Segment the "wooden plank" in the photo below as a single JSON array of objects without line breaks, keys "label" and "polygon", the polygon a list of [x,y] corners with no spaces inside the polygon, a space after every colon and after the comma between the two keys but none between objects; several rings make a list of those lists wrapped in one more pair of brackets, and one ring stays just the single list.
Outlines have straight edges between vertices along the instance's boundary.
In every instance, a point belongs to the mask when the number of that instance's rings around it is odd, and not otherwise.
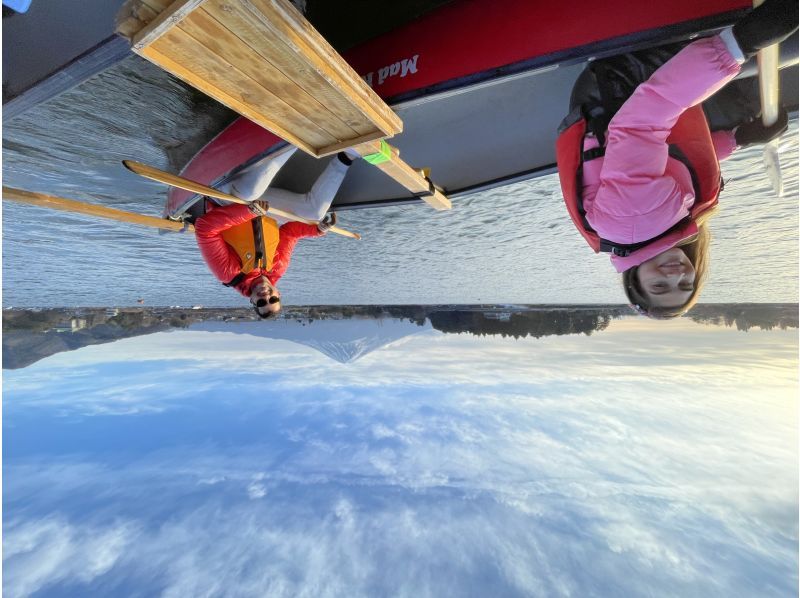
[{"label": "wooden plank", "polygon": [[372,134],[366,135],[346,141],[341,142],[325,147],[318,149],[318,157],[323,157],[337,153],[341,151],[370,141],[379,140],[384,138],[382,132],[376,129]]},{"label": "wooden plank", "polygon": [[236,93],[240,104],[246,104],[249,112],[259,111],[257,122],[296,145],[298,145],[283,134],[290,131],[291,137],[298,140],[300,148],[316,156],[316,148],[330,145],[339,141],[290,106],[234,67],[219,62],[218,58],[203,45],[179,29],[174,28],[144,50],[144,52],[152,50],[164,56],[169,56],[172,62],[180,64],[184,70],[192,75],[192,80],[186,80],[199,89],[222,101]]},{"label": "wooden plank", "polygon": [[157,13],[160,13],[169,8],[173,4],[174,0],[139,0],[144,4],[148,5],[151,9]]},{"label": "wooden plank", "polygon": [[402,121],[321,36],[286,0],[239,0],[240,4],[253,18],[271,30],[305,60],[309,66],[340,90],[389,137],[402,132]]},{"label": "wooden plank", "polygon": [[127,0],[118,12],[115,21],[116,25],[115,30],[118,34],[131,40],[143,29],[150,23],[156,19],[160,14],[172,5],[173,0]]},{"label": "wooden plank", "polygon": [[[285,101],[301,114],[341,141],[358,138],[359,134],[335,116],[323,105],[266,60],[261,60],[257,54],[245,52],[246,47],[240,39],[206,12],[200,9],[195,11],[177,26],[217,55],[222,62],[227,62],[268,90]],[[375,134],[379,135],[379,131],[374,127]]]},{"label": "wooden plank", "polygon": [[168,8],[164,10],[151,22],[134,36],[132,40],[132,49],[137,52],[154,42],[176,25],[184,18],[194,10],[205,2],[205,0],[175,0]]},{"label": "wooden plank", "polygon": [[272,126],[272,131],[287,141],[309,153],[314,150],[291,132],[263,121],[263,116],[241,100],[228,94],[168,57],[160,53],[150,46],[139,52],[141,56],[194,87],[202,91],[226,106],[265,128]]},{"label": "wooden plank", "polygon": [[115,32],[119,35],[129,40],[133,38],[138,31],[146,24],[132,16],[124,17],[118,15],[115,24]]},{"label": "wooden plank", "polygon": [[158,15],[160,11],[155,9],[139,0],[128,0],[118,12],[115,18],[115,29],[116,33],[130,40],[149,23],[153,21]]},{"label": "wooden plank", "polygon": [[288,0],[240,0],[247,7],[253,7],[259,11],[261,19],[267,18],[273,27],[283,38],[292,42],[310,64],[343,89],[349,98],[354,100],[360,99],[357,105],[376,122],[381,122],[372,114],[377,114],[386,126],[381,128],[387,133],[387,137],[400,133],[402,129],[402,121],[394,112],[378,95],[292,5]]},{"label": "wooden plank", "polygon": [[160,218],[114,209],[94,204],[6,187],[4,186],[2,190],[3,199],[35,206],[82,214],[168,230],[194,232],[193,226]]},{"label": "wooden plank", "polygon": [[320,67],[331,69],[349,85],[349,97],[355,92],[379,112],[393,130],[387,133],[387,137],[402,132],[402,121],[396,114],[339,54],[288,0],[240,0],[246,4],[250,3],[262,10],[265,15],[270,16],[273,24],[281,30],[281,34],[309,46],[311,52],[306,57],[316,59]]},{"label": "wooden plank", "polygon": [[[420,172],[414,169],[396,155],[390,160],[374,166],[381,170],[400,184],[413,193],[420,193],[429,191],[429,182]],[[423,196],[420,198],[436,210],[449,210],[452,206],[451,201],[440,191],[434,187],[433,194]],[[362,156],[380,152],[380,141],[371,141],[352,148]]]},{"label": "wooden plank", "polygon": [[302,87],[326,106],[337,117],[361,135],[368,135],[375,129],[375,125],[337,89],[318,73],[309,68],[305,61],[300,57],[277,35],[265,35],[264,28],[240,8],[231,5],[224,0],[207,0],[202,9],[235,33],[240,40],[263,58],[272,64],[289,78],[296,81],[298,72],[304,74]]}]

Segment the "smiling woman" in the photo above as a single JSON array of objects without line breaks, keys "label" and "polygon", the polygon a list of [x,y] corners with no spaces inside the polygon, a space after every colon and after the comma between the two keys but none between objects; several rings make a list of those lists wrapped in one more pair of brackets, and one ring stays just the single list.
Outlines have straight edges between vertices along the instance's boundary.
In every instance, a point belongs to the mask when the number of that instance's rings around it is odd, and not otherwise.
[{"label": "smiling woman", "polygon": [[[708,217],[717,207],[724,186],[719,163],[739,148],[779,138],[789,125],[787,109],[769,106],[781,116],[767,125],[757,118],[762,108],[757,101],[747,101],[757,82],[734,81],[745,62],[763,48],[775,46],[797,31],[798,7],[794,0],[767,0],[720,33],[687,43],[670,44],[593,61],[581,72],[572,90],[568,114],[560,124],[557,148],[560,182],[570,218],[594,252],[607,252],[616,271],[623,274],[624,289],[638,313],[661,319],[676,318],[689,310],[696,301],[705,272],[698,262],[707,262],[708,244],[696,240]],[[690,289],[682,260],[693,264],[699,282]],[[691,247],[691,255],[685,252],[677,247]]]},{"label": "smiling woman", "polygon": [[708,212],[703,219],[698,219],[698,233],[686,243],[668,250],[646,261],[623,272],[623,287],[629,303],[634,309],[655,319],[677,317],[692,308],[697,302],[708,275],[709,253],[711,234],[705,222],[714,212]]},{"label": "smiling woman", "polygon": [[[626,317],[594,334],[520,338],[446,333],[405,321],[375,320],[369,349],[361,354],[369,335],[360,320],[209,324],[213,332],[194,329],[149,335],[53,356],[27,368],[5,372],[4,441],[4,595],[74,593],[85,595],[361,595],[701,595],[754,596],[767,586],[776,595],[792,595],[797,585],[797,330],[737,330],[682,320],[663,323]],[[345,341],[354,360],[331,359]],[[619,368],[618,355],[626,353],[626,368]],[[696,384],[698,367],[704,372],[702,387]]]}]

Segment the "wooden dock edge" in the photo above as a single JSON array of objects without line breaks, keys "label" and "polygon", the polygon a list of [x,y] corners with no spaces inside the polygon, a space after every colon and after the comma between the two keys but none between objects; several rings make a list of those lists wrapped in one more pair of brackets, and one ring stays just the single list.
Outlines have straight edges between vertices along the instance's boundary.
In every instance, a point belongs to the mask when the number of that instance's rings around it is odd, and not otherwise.
[{"label": "wooden dock edge", "polygon": [[[400,118],[313,27],[288,0],[127,0],[118,16],[117,32],[129,39],[136,53],[311,155],[320,158],[351,147],[364,157],[380,152],[383,140],[402,132],[403,124]],[[373,165],[437,210],[451,209],[451,202],[422,172],[414,169],[399,158],[399,152],[393,148],[390,159]],[[290,92],[277,70],[274,78],[263,77],[252,67],[259,59],[264,64],[284,65],[284,73],[293,83]],[[212,18],[237,36],[227,35],[227,46],[213,36]],[[334,98],[341,104],[334,113],[326,113]],[[353,113],[360,121],[334,120]],[[263,37],[253,36],[253,31],[261,31]],[[262,28],[250,31],[250,23]]]}]

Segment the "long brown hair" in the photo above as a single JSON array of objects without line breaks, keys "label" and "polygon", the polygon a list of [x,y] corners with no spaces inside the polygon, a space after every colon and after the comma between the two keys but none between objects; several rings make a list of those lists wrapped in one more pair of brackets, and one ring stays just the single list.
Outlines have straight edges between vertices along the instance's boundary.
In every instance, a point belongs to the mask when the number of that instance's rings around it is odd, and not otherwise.
[{"label": "long brown hair", "polygon": [[684,252],[693,265],[695,270],[694,290],[687,301],[683,305],[676,307],[660,307],[651,305],[640,285],[638,275],[638,265],[623,272],[622,277],[624,291],[632,307],[640,314],[656,319],[671,319],[684,315],[697,303],[701,291],[707,279],[710,256],[710,248],[711,234],[706,222],[717,210],[716,206],[697,217],[695,221],[698,227],[698,233],[689,239],[678,245]]}]

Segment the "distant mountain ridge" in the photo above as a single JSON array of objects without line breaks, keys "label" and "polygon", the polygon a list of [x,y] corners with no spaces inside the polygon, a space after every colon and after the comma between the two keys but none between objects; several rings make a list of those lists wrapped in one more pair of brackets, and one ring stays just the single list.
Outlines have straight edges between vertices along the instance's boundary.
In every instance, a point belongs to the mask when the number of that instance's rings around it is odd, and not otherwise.
[{"label": "distant mountain ridge", "polygon": [[47,357],[61,352],[75,350],[87,346],[112,342],[126,338],[166,331],[172,328],[168,323],[158,323],[150,326],[144,326],[134,329],[128,329],[110,326],[105,324],[88,329],[72,332],[62,333],[51,331],[40,333],[33,333],[26,331],[18,331],[4,332],[2,342],[3,349],[2,364],[3,369],[16,369],[23,368]]},{"label": "distant mountain ridge", "polygon": [[404,320],[387,318],[383,319],[353,318],[355,319],[331,319],[302,322],[283,320],[268,323],[258,322],[201,322],[190,326],[191,330],[245,334],[257,337],[291,341],[314,349],[342,364],[351,363],[375,351],[422,332],[432,330],[432,326],[427,321],[423,326]]},{"label": "distant mountain ridge", "polygon": [[[520,338],[572,334],[590,334],[605,329],[613,319],[632,315],[628,306],[612,305],[355,305],[339,306],[293,306],[285,309],[284,316],[278,320],[258,321],[250,308],[107,308],[7,309],[3,311],[2,368],[7,369],[23,368],[56,353],[162,331],[191,328],[213,332],[231,332],[269,339],[288,340],[314,349],[342,364],[350,363],[413,335],[433,330],[445,333],[460,333]],[[740,331],[798,328],[798,304],[703,304],[696,306],[687,317],[697,323],[733,327]]]}]

